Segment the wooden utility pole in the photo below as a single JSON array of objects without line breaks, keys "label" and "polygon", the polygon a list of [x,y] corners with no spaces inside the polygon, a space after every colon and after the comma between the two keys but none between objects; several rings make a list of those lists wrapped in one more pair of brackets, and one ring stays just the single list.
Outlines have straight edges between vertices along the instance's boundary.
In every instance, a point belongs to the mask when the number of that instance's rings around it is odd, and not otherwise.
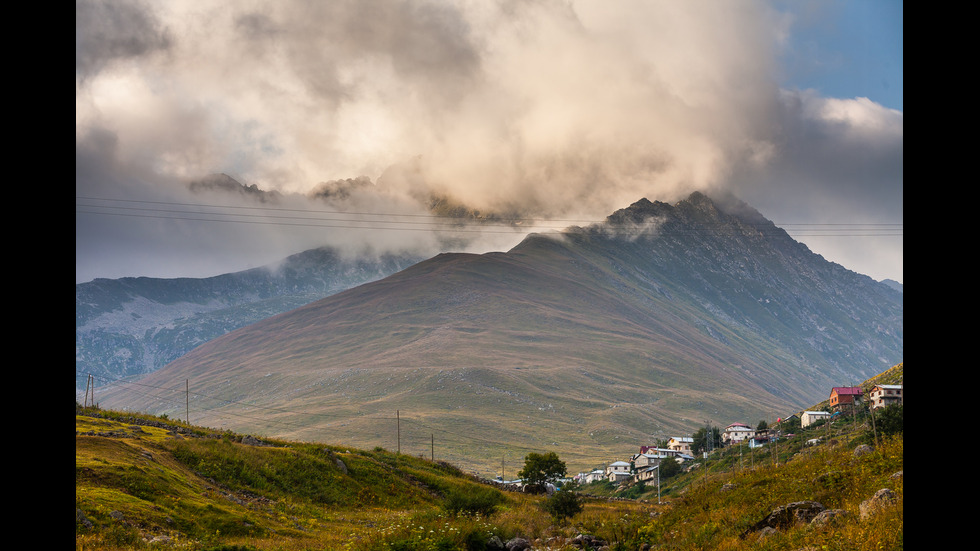
[{"label": "wooden utility pole", "polygon": [[190,424],[189,413],[189,379],[185,379],[185,418],[188,425]]},{"label": "wooden utility pole", "polygon": [[431,460],[434,461],[434,434],[430,434],[430,438],[431,442],[430,444],[431,448],[430,455]]},{"label": "wooden utility pole", "polygon": [[400,454],[400,414],[399,410],[396,410],[396,427],[397,449],[397,454],[401,455]]},{"label": "wooden utility pole", "polygon": [[89,392],[91,387],[92,375],[88,373],[87,378],[87,382],[84,401],[84,406],[87,407],[88,405]]}]

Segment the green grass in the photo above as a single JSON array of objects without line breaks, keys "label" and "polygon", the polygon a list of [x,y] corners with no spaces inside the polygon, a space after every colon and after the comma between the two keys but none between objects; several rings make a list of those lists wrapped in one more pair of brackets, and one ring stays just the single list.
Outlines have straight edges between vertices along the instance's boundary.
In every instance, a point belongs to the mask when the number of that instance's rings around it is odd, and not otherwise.
[{"label": "green grass", "polygon": [[[150,549],[150,539],[166,535],[173,546],[194,551],[285,551],[315,549],[434,551],[483,549],[492,536],[504,541],[519,536],[537,542],[536,548],[571,549],[571,537],[584,532],[609,543],[611,549],[636,549],[645,542],[661,549],[793,550],[804,548],[869,550],[903,548],[902,482],[903,454],[901,434],[885,437],[872,453],[856,456],[855,447],[872,441],[865,428],[846,421],[817,431],[827,437],[815,448],[803,444],[815,434],[811,430],[779,444],[776,452],[727,449],[712,454],[706,472],[703,467],[662,482],[660,504],[655,484],[647,483],[643,491],[604,484],[583,488],[582,511],[566,519],[550,515],[545,497],[503,491],[482,483],[448,463],[391,452],[272,440],[261,446],[243,444],[241,435],[185,425],[161,418],[89,409],[76,411],[76,507],[83,515],[76,524],[76,550]],[[849,513],[843,520],[826,528],[797,525],[766,537],[746,531],[780,504],[812,499]],[[885,486],[897,493],[899,501],[869,520],[860,519],[860,503]]]}]

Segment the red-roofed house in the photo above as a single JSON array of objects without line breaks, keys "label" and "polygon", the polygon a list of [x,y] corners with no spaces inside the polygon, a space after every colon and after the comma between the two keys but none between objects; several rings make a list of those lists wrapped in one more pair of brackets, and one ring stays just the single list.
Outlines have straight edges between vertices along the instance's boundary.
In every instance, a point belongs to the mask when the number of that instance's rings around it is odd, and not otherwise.
[{"label": "red-roofed house", "polygon": [[850,407],[861,403],[863,393],[861,387],[834,387],[831,392],[829,404],[831,408],[839,410],[843,407]]}]

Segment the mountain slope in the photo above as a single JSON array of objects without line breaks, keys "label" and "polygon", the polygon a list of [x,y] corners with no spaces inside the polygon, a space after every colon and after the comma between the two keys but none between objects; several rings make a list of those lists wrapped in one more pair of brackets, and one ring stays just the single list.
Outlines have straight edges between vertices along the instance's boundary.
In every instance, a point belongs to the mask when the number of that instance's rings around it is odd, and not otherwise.
[{"label": "mountain slope", "polygon": [[902,361],[902,293],[815,255],[748,206],[732,199],[713,201],[698,192],[675,205],[641,200],[590,228],[572,228],[559,235],[532,235],[507,253],[443,254],[394,274],[261,321],[210,341],[141,381],[155,388],[174,388],[171,394],[121,387],[103,394],[108,407],[172,413],[184,409],[184,383],[195,390],[195,412],[209,422],[293,438],[347,442],[356,446],[421,447],[438,435],[452,461],[493,472],[502,455],[520,456],[543,447],[565,449],[571,463],[615,455],[642,442],[689,432],[709,419],[716,425],[784,416],[825,397],[831,387],[863,379]]},{"label": "mountain slope", "polygon": [[[202,279],[188,278],[164,279],[147,277],[96,280],[76,285],[76,374],[94,374],[100,383],[156,370],[210,339],[262,319],[309,303],[339,291],[386,276],[419,261],[420,257],[390,255],[347,259],[328,247],[306,251],[289,257],[277,266],[259,268]],[[76,388],[86,388],[85,378],[76,376]]]}]

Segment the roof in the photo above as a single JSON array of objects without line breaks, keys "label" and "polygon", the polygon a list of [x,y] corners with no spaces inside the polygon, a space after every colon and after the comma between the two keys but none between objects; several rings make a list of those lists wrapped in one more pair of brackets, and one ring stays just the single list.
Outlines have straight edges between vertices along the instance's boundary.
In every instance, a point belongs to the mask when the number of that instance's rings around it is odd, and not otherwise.
[{"label": "roof", "polygon": [[622,461],[616,461],[612,463],[611,462],[610,466],[628,466],[629,464],[628,462]]},{"label": "roof", "polygon": [[832,394],[835,393],[839,395],[860,395],[863,393],[861,387],[833,387]]},{"label": "roof", "polygon": [[693,437],[672,437],[671,440],[682,442],[692,442],[693,444]]},{"label": "roof", "polygon": [[750,428],[749,426],[743,423],[735,422],[730,424],[727,428],[739,428],[741,427]]},{"label": "roof", "polygon": [[878,384],[874,387],[885,389],[902,389],[904,385],[894,385]]},{"label": "roof", "polygon": [[830,415],[830,413],[829,412],[821,411],[804,411],[803,414],[816,415]]}]

